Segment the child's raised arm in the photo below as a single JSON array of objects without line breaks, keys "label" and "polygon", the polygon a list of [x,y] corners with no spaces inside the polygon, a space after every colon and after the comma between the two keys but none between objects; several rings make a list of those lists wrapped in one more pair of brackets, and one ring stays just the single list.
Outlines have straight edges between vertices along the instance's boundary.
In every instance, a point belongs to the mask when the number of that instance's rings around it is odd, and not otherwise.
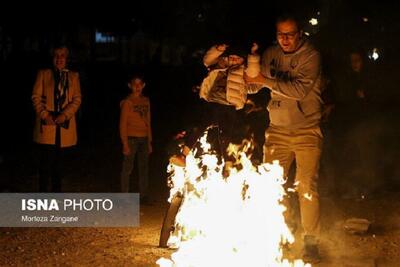
[{"label": "child's raised arm", "polygon": [[213,46],[208,50],[203,58],[203,64],[207,67],[218,63],[220,57],[224,52],[227,49],[228,45],[224,44],[218,44],[220,45],[215,45]]},{"label": "child's raised arm", "polygon": [[249,56],[248,54],[247,63],[247,67],[246,72],[247,76],[253,78],[259,75],[260,71],[260,57],[258,53],[257,55],[258,45],[257,43],[253,43],[251,50],[251,54]]}]

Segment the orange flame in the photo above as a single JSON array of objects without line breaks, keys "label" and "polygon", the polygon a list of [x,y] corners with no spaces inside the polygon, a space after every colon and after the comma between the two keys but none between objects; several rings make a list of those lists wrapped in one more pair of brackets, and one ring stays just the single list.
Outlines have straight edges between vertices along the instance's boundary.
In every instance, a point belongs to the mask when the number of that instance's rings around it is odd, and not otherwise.
[{"label": "orange flame", "polygon": [[245,153],[251,144],[245,142],[241,150],[234,146],[230,146],[229,150],[235,157],[241,168],[231,168],[229,177],[223,177],[224,162],[219,163],[216,155],[212,153],[210,145],[206,142],[207,138],[207,133],[199,139],[204,153],[199,157],[195,157],[197,150],[192,151],[186,156],[186,167],[170,165],[168,171],[174,174],[171,177],[172,186],[169,200],[178,193],[184,197],[175,222],[175,231],[171,233],[168,246],[179,249],[171,255],[171,259],[161,258],[156,263],[163,267],[194,266],[198,267],[219,266],[311,266],[299,260],[292,262],[282,258],[282,245],[286,243],[293,243],[294,239],[284,220],[283,213],[286,209],[281,202],[285,194],[283,186],[285,182],[282,168],[277,161],[272,164],[265,164],[255,167]]}]

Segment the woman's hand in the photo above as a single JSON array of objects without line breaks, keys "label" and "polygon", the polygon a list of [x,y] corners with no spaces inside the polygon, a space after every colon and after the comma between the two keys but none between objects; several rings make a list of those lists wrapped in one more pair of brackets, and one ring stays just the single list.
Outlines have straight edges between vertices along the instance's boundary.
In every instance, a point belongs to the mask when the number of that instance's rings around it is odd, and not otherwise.
[{"label": "woman's hand", "polygon": [[55,120],[55,123],[58,124],[63,124],[66,120],[66,116],[63,114],[61,114],[57,116]]},{"label": "woman's hand", "polygon": [[53,121],[53,116],[51,114],[47,114],[47,115],[44,120],[45,120],[47,126],[48,125],[54,125],[56,124],[54,120]]}]

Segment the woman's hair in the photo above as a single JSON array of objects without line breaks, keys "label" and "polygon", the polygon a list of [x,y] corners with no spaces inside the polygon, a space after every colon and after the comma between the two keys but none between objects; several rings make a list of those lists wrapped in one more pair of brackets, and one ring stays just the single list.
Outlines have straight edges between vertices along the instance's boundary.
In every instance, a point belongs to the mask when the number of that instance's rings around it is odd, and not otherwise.
[{"label": "woman's hair", "polygon": [[67,57],[69,57],[69,52],[70,54],[69,47],[68,49],[67,45],[63,44],[55,44],[50,51],[52,57],[53,55],[54,57],[54,54],[56,50],[65,49],[67,53]]}]

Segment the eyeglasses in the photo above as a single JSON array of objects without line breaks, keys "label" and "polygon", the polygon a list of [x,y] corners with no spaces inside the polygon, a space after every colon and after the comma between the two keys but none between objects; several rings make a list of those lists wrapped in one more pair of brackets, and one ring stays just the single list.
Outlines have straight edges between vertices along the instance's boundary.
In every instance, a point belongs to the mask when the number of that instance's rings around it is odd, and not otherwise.
[{"label": "eyeglasses", "polygon": [[295,37],[298,33],[298,31],[294,31],[285,33],[281,32],[277,32],[277,38],[282,39],[286,38],[290,39],[294,39]]}]

